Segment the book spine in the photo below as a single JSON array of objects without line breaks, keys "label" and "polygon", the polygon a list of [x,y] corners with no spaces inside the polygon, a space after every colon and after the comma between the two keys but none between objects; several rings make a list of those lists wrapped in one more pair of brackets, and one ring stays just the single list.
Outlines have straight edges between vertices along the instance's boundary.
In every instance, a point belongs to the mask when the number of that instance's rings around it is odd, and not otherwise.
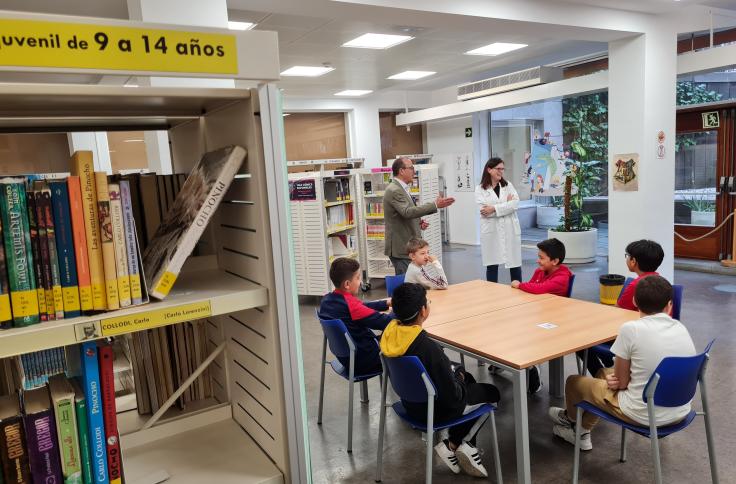
[{"label": "book spine", "polygon": [[98,354],[96,342],[84,342],[81,346],[82,367],[84,392],[87,400],[87,419],[92,470],[92,483],[108,484],[108,477],[106,447],[100,384]]},{"label": "book spine", "polygon": [[52,409],[48,408],[47,410],[24,416],[24,421],[31,473],[34,483],[54,484],[63,482],[62,478],[56,429]]},{"label": "book spine", "polygon": [[53,216],[51,196],[50,188],[46,187],[40,191],[41,197],[41,204],[45,220],[48,243],[49,259],[52,278],[52,286],[54,302],[54,310],[56,319],[63,319],[64,315],[63,296],[61,284],[61,277],[59,267],[59,258],[57,250],[55,225]]},{"label": "book spine", "polygon": [[67,180],[70,209],[71,223],[75,253],[76,266],[80,300],[80,308],[83,313],[93,311],[92,289],[90,275],[89,259],[86,239],[80,179],[78,176],[70,176]]},{"label": "book spine", "polygon": [[104,342],[98,346],[100,369],[100,375],[102,390],[102,400],[106,442],[108,473],[109,480],[111,484],[121,484],[122,469],[121,452],[120,448],[116,414],[115,399],[115,381],[113,367],[114,355],[112,343]]},{"label": "book spine", "polygon": [[97,202],[97,195],[93,170],[93,162],[92,151],[79,151],[74,153],[71,161],[72,167],[72,175],[79,176],[81,188],[82,201],[89,268],[92,292],[93,310],[97,311],[106,309],[105,281]]},{"label": "book spine", "polygon": [[49,320],[55,320],[54,302],[52,284],[52,279],[49,254],[45,218],[43,211],[40,192],[34,190],[33,194],[35,199],[36,219],[38,225],[40,250],[42,261],[41,259],[44,292],[45,294],[45,306],[47,314]]},{"label": "book spine", "polygon": [[54,403],[55,407],[54,409],[55,413],[58,440],[62,465],[62,471],[66,484],[81,483],[82,476],[77,433],[73,393],[68,398],[64,398]]},{"label": "book spine", "polygon": [[107,309],[111,310],[120,309],[120,304],[118,290],[117,273],[115,261],[115,252],[110,207],[110,201],[107,177],[106,173],[102,172],[95,172],[94,175],[97,194],[98,220],[99,224],[102,250],[105,285],[105,289],[107,300]]},{"label": "book spine", "polygon": [[16,179],[9,179],[0,184],[0,214],[2,220],[5,251],[7,261],[10,295],[14,326],[27,326],[39,322],[38,298],[33,270],[32,252],[27,214],[25,186],[22,181],[11,181]]},{"label": "book spine", "polygon": [[81,316],[80,298],[79,294],[76,261],[72,231],[68,189],[66,181],[49,182],[51,192],[53,213],[56,229],[56,240],[63,299],[64,314],[66,318]]},{"label": "book spine", "polygon": [[43,279],[42,259],[40,252],[40,238],[37,221],[35,196],[33,192],[28,190],[26,194],[27,206],[27,211],[29,223],[29,227],[33,260],[34,273],[36,281],[36,290],[39,308],[39,317],[41,321],[48,321],[48,316],[46,306],[46,297],[44,288],[42,283]]},{"label": "book spine", "polygon": [[92,464],[91,449],[89,437],[89,431],[86,400],[83,395],[78,395],[75,399],[75,408],[80,451],[82,471],[82,479],[85,484],[93,484]]},{"label": "book spine", "polygon": [[127,307],[131,305],[131,288],[128,267],[126,241],[123,218],[123,211],[119,184],[111,182],[108,186],[109,190],[111,221],[113,233],[113,237],[117,275],[117,283],[119,299],[121,307]]},{"label": "book spine", "polygon": [[10,294],[5,253],[2,221],[0,219],[0,330],[10,328],[13,322],[10,300]]},{"label": "book spine", "polygon": [[123,214],[123,223],[127,253],[127,258],[132,304],[136,305],[142,303],[142,290],[140,276],[138,253],[138,240],[135,221],[133,213],[132,196],[128,180],[121,180],[120,185],[120,190]]},{"label": "book spine", "polygon": [[31,478],[28,451],[23,425],[20,416],[8,419],[0,423],[0,459],[2,462],[2,471],[5,477],[6,484],[31,484]]}]

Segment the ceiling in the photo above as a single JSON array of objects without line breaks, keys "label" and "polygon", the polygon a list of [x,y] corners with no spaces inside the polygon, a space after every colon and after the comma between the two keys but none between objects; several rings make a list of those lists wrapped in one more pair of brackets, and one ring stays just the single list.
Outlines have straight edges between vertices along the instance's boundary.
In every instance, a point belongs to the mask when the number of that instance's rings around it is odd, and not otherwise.
[{"label": "ceiling", "polygon": [[680,7],[686,5],[704,5],[719,8],[732,9],[736,10],[736,0],[708,0],[704,1],[698,0],[616,0],[614,8],[609,0],[562,0],[565,3],[594,6],[647,13],[658,14],[671,12],[674,6]]}]

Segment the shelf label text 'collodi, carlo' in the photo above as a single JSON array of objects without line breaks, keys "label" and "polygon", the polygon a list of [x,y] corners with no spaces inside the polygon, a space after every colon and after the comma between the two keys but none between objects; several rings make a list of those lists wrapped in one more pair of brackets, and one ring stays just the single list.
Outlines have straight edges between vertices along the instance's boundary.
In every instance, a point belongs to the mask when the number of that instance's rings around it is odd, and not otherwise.
[{"label": "shelf label text 'collodi, carlo'", "polygon": [[220,74],[236,74],[238,70],[236,35],[230,34],[87,24],[14,19],[0,19],[0,66],[139,71]]},{"label": "shelf label text 'collodi, carlo'", "polygon": [[102,336],[107,337],[187,321],[195,320],[211,316],[211,306],[209,301],[193,303],[122,316],[103,319],[100,323]]}]

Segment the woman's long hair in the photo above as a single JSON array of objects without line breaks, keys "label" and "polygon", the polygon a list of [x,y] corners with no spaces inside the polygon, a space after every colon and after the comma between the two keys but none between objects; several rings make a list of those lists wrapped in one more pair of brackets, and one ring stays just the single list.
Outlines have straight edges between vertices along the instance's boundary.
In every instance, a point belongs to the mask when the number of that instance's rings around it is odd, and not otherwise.
[{"label": "woman's long hair", "polygon": [[[496,157],[491,157],[485,165],[482,173],[481,184],[482,189],[488,189],[492,183],[491,176],[488,170],[494,168],[498,165],[504,163],[503,159]],[[502,177],[499,183],[503,187],[507,186],[508,182]]]}]

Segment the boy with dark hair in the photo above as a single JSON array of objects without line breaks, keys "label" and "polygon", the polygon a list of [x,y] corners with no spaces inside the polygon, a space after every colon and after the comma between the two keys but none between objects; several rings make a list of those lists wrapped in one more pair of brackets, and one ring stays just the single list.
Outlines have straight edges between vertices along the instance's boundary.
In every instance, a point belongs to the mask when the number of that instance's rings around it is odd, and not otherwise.
[{"label": "boy with dark hair", "polygon": [[654,241],[645,239],[632,242],[626,247],[626,262],[628,270],[637,274],[637,278],[632,281],[622,292],[619,297],[616,305],[624,309],[634,310],[638,309],[634,301],[634,296],[637,284],[644,278],[651,275],[659,275],[656,271],[664,259],[664,252],[661,245]]},{"label": "boy with dark hair", "polygon": [[[424,366],[437,391],[434,410],[434,420],[438,422],[459,417],[482,403],[497,403],[500,398],[499,390],[493,385],[478,382],[460,366],[454,368],[440,346],[422,329],[422,325],[429,315],[429,303],[426,296],[426,289],[419,284],[405,283],[397,287],[393,294],[393,307],[396,318],[387,326],[381,338],[381,350],[385,357],[417,356]],[[449,438],[436,445],[435,450],[445,464],[456,474],[462,469],[471,476],[488,477],[475,444],[477,432],[488,417],[484,416],[477,419],[454,426],[449,429]],[[427,415],[427,404],[401,400],[408,414],[417,420],[424,421]]]},{"label": "boy with dark hair", "polygon": [[419,238],[411,238],[407,244],[407,252],[411,261],[407,270],[404,281],[408,283],[416,283],[421,285],[427,289],[446,289],[448,286],[447,278],[441,265],[437,258],[429,254],[429,244],[426,240]]},{"label": "boy with dark hair", "polygon": [[[576,403],[586,401],[629,423],[637,425],[649,425],[647,406],[643,399],[644,389],[650,377],[663,358],[673,356],[691,356],[695,354],[695,347],[686,327],[668,315],[672,307],[673,288],[667,280],[657,275],[651,275],[638,282],[634,297],[640,313],[640,319],[624,323],[611,349],[615,356],[614,368],[602,368],[594,378],[576,375],[568,377],[565,390],[566,408],[550,407],[549,416],[554,423],[553,433],[574,445],[575,431]],[[690,403],[677,407],[656,407],[655,417],[657,426],[668,425],[678,422],[690,412]],[[592,450],[590,431],[599,419],[594,415],[583,411],[582,418],[581,450]]]},{"label": "boy with dark hair", "polygon": [[[356,297],[359,293],[362,281],[362,276],[359,262],[349,258],[336,258],[331,265],[329,275],[335,287],[334,291],[324,296],[319,307],[318,314],[321,319],[340,319],[345,325],[356,346],[355,367],[356,374],[369,373],[382,370],[376,336],[372,330],[383,330],[392,319],[392,315],[379,312],[388,310],[391,305],[391,300],[381,300],[369,302],[364,302]],[[349,358],[337,358],[346,368],[349,364]]]},{"label": "boy with dark hair", "polygon": [[539,267],[528,282],[512,281],[511,286],[533,294],[553,294],[561,296],[566,296],[569,288],[569,281],[572,274],[570,270],[562,263],[565,257],[565,247],[563,243],[554,237],[543,241],[537,244],[538,249],[538,258],[537,262]]}]

